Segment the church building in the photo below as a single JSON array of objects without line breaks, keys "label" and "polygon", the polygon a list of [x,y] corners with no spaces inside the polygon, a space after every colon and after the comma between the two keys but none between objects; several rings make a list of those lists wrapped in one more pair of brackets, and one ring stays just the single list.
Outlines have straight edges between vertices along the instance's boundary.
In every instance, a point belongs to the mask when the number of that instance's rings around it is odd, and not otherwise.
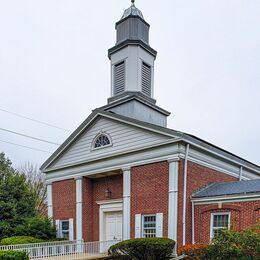
[{"label": "church building", "polygon": [[158,106],[154,94],[154,85],[155,63],[157,52],[150,46],[149,39],[150,26],[145,20],[141,11],[137,8],[132,0],[132,4],[124,13],[122,17],[116,24],[116,45],[108,50],[108,55],[111,65],[111,95],[104,106],[94,109],[90,115],[50,157],[40,168],[46,174],[48,197],[48,214],[57,226],[57,236],[73,240],[89,242],[94,241],[114,241],[145,237],[167,237],[176,241],[178,246],[193,243],[208,243],[221,229],[233,227],[239,231],[255,224],[260,218],[260,167],[240,157],[195,136],[167,128],[167,120],[170,112]]}]

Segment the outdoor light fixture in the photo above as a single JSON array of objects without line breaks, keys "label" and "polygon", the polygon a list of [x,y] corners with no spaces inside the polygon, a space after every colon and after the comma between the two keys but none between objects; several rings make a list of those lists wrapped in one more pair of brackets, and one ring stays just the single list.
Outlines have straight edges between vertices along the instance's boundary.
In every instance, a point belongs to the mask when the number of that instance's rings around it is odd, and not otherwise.
[{"label": "outdoor light fixture", "polygon": [[105,191],[105,194],[106,198],[111,198],[111,195],[112,193],[109,189],[108,187]]}]

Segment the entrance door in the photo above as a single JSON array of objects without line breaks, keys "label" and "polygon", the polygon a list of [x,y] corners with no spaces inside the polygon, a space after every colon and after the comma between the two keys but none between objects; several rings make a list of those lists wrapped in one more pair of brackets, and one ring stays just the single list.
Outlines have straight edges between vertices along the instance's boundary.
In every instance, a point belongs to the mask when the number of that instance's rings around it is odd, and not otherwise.
[{"label": "entrance door", "polygon": [[121,240],[122,238],[122,212],[110,212],[105,214],[105,235],[104,237],[106,241]]}]

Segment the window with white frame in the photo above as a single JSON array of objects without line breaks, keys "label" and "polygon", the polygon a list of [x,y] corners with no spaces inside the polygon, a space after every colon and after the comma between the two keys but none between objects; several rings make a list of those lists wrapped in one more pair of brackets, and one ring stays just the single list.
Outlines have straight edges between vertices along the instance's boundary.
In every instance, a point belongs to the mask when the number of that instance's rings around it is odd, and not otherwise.
[{"label": "window with white frame", "polygon": [[222,213],[212,213],[211,216],[211,225],[210,238],[212,239],[219,234],[220,230],[227,229],[229,229],[230,225],[230,212],[226,213],[220,212]]},{"label": "window with white frame", "polygon": [[156,237],[156,215],[143,215],[142,218],[142,237],[147,238],[152,237]]},{"label": "window with white frame", "polygon": [[61,221],[61,237],[69,240],[69,228],[70,230],[69,225],[70,227],[69,223],[69,220],[63,220],[65,221]]},{"label": "window with white frame", "polygon": [[101,133],[97,135],[94,139],[93,146],[92,144],[92,149],[96,149],[108,146],[111,146],[112,144],[110,137],[106,134],[105,133]]}]

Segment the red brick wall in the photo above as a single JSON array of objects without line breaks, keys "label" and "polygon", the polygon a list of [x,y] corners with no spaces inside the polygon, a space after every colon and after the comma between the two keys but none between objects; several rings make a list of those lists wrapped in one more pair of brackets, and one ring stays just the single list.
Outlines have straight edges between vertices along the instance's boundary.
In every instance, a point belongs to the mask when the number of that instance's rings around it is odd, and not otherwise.
[{"label": "red brick wall", "polygon": [[54,223],[56,219],[63,220],[67,220],[71,218],[75,219],[74,220],[74,238],[76,238],[76,186],[74,178],[69,180],[67,180],[53,183],[52,189],[53,195],[52,193],[53,203],[53,215]]},{"label": "red brick wall", "polygon": [[93,195],[92,197],[93,191],[92,180],[88,178],[84,177],[83,180],[83,184],[82,195],[83,199],[82,210],[82,224],[83,234],[83,238],[85,242],[89,242],[93,241]]},{"label": "red brick wall", "polygon": [[108,187],[112,194],[111,193],[112,197],[108,199],[122,199],[123,197],[123,176],[121,175],[116,175],[97,179],[93,179],[92,181],[93,209],[93,241],[98,241],[99,239],[99,206],[96,202],[98,201],[107,200],[106,196],[105,195],[105,191]]},{"label": "red brick wall", "polygon": [[158,163],[155,163],[131,168],[131,237],[133,238],[135,235],[135,214],[148,214],[163,213],[163,235],[167,237],[168,213],[168,196],[169,182],[168,177],[169,169],[168,162],[162,162]]},{"label": "red brick wall", "polygon": [[[187,174],[187,184],[186,207],[186,244],[190,244],[192,242],[191,231],[192,227],[191,226],[192,217],[191,219],[192,210],[191,212],[192,205],[190,201],[190,196],[191,198],[192,193],[212,182],[226,182],[239,180],[236,178],[228,175],[195,163],[188,161]],[[183,238],[182,237],[183,227],[182,229],[183,205],[183,184],[184,164],[184,160],[179,161],[179,175],[178,186],[179,190],[178,197],[178,226],[177,235],[178,245],[182,245]]]},{"label": "red brick wall", "polygon": [[[196,243],[208,243],[210,239],[210,229],[211,213],[220,212],[231,212],[231,226],[236,230],[242,230],[256,223],[257,219],[255,214],[259,214],[260,208],[260,200],[257,201],[241,202],[223,203],[220,209],[218,204],[204,205],[199,205],[195,206],[195,239]],[[260,220],[258,217],[258,221]]]}]

